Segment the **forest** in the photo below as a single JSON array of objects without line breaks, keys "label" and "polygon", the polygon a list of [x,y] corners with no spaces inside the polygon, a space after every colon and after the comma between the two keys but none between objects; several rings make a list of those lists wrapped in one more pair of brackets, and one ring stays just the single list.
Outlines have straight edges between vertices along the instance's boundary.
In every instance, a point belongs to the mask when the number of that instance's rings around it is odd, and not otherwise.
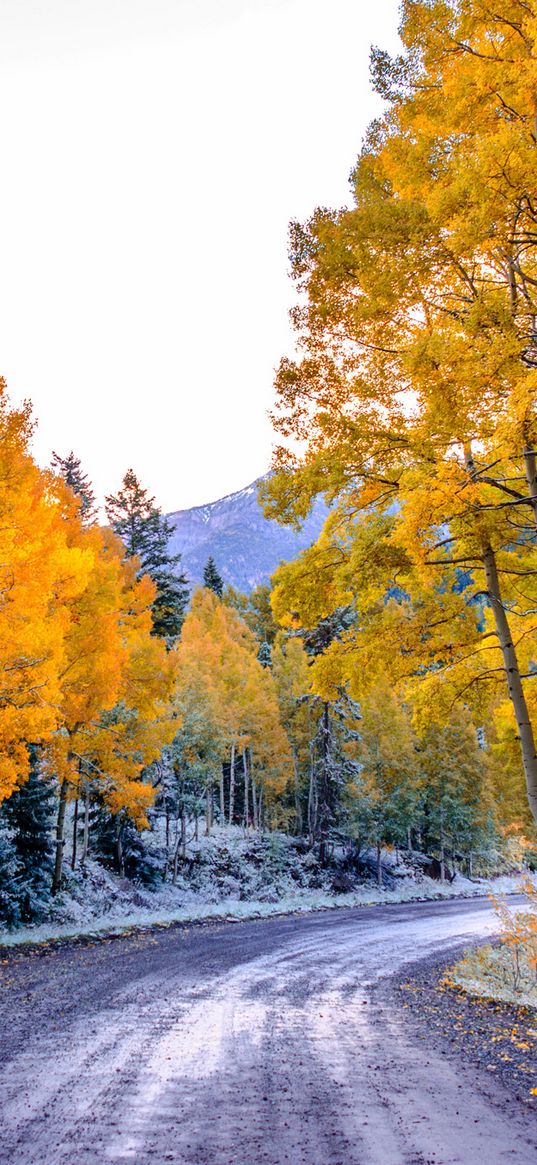
[{"label": "forest", "polygon": [[[493,15],[481,0],[403,3],[401,57],[373,51],[372,76],[386,112],[370,126],[353,172],[351,208],[317,210],[309,221],[290,226],[290,257],[295,286],[296,357],[282,359],[276,378],[274,471],[261,489],[266,514],[297,526],[320,494],[331,508],[319,540],[248,596],[223,585],[216,562],[209,558],[202,586],[191,594],[178,557],[169,552],[170,524],[132,469],[106,501],[106,521],[100,521],[91,484],[75,454],[55,455],[50,469],[39,468],[31,454],[32,407],[13,408],[2,381],[0,401],[0,921],[10,926],[44,917],[69,874],[93,857],[121,875],[151,885],[176,881],[187,855],[187,837],[227,824],[246,834],[286,833],[324,869],[342,852],[382,881],[382,853],[394,849],[436,860],[440,880],[537,861],[537,416],[537,207],[536,198],[537,92],[534,6],[517,0],[497,0]],[[146,843],[151,832],[162,840],[158,853]]]}]

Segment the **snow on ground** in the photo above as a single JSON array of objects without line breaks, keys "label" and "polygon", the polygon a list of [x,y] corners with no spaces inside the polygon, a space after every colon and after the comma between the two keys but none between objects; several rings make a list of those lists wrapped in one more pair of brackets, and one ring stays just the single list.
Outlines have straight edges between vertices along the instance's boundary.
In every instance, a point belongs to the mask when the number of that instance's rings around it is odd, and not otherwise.
[{"label": "snow on ground", "polygon": [[336,870],[321,870],[312,853],[301,851],[293,840],[280,834],[245,837],[239,827],[216,828],[210,838],[190,839],[186,858],[180,865],[176,885],[167,882],[152,890],[116,875],[91,859],[82,870],[67,874],[65,890],[54,901],[44,921],[11,932],[0,927],[0,946],[9,947],[83,935],[115,933],[134,928],[214,920],[238,920],[287,913],[418,900],[511,893],[517,889],[521,880],[520,874],[491,879],[470,879],[458,874],[453,884],[441,884],[406,866],[393,866],[398,874],[396,889],[379,888],[375,883],[347,875],[343,886]]}]

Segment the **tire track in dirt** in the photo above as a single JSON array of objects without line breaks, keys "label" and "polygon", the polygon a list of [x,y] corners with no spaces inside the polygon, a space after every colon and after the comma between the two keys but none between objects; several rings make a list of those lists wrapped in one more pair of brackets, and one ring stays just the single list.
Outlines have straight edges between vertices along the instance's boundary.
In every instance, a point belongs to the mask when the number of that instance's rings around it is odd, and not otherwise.
[{"label": "tire track in dirt", "polygon": [[528,1165],[537,1159],[536,1114],[512,1102],[496,1083],[477,1081],[468,1066],[448,1059],[434,1046],[423,1046],[386,995],[375,994],[374,983],[421,956],[444,951],[468,937],[490,933],[495,921],[487,902],[456,902],[374,908],[162,934],[34,956],[17,954],[1,965],[0,1013],[3,1037],[0,1058],[0,1165],[108,1165],[165,1165],[384,1165],[482,1165],[482,1160]]}]

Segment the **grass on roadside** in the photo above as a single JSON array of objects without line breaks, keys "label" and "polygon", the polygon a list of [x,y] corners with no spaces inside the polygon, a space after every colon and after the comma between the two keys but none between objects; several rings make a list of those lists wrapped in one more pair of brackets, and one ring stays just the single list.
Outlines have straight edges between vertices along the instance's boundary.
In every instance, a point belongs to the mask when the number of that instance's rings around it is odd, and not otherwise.
[{"label": "grass on roadside", "polygon": [[500,930],[498,944],[481,945],[466,952],[463,958],[452,969],[446,978],[446,984],[460,988],[471,994],[528,1008],[537,1008],[537,889],[529,877],[518,887],[527,900],[529,910],[512,909],[503,901],[491,894],[491,900],[497,914]]},{"label": "grass on roadside", "polygon": [[520,1007],[537,1008],[537,986],[534,969],[527,960],[523,951],[518,951],[518,958],[514,959],[512,949],[500,943],[496,945],[488,944],[468,950],[463,957],[447,974],[444,981],[447,986],[453,986],[461,989],[472,995],[513,1004]]}]

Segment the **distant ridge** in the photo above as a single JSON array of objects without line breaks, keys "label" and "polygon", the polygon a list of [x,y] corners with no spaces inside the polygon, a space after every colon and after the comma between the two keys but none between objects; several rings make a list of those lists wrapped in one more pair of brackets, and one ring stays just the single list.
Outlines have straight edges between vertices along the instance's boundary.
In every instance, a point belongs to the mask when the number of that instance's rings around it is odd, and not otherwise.
[{"label": "distant ridge", "polygon": [[260,583],[268,583],[270,576],[282,560],[288,561],[316,540],[328,512],[325,503],[318,499],[299,533],[264,517],[257,498],[258,485],[266,478],[261,477],[244,488],[208,504],[174,512],[167,515],[175,529],[171,542],[172,552],[181,554],[183,567],[192,586],[201,583],[205,564],[209,556],[213,557],[224,581],[247,593]]}]

